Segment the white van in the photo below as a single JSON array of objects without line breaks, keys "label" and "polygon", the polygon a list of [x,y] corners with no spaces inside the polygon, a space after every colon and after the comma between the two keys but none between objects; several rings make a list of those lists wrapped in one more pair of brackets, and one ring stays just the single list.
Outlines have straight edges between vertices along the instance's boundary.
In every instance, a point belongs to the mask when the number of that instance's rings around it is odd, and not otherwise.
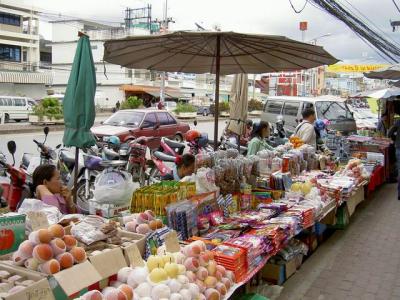
[{"label": "white van", "polygon": [[281,115],[285,123],[284,128],[289,134],[293,133],[295,129],[302,119],[302,111],[306,108],[312,108],[315,110],[317,119],[325,120],[326,119],[330,121],[329,129],[346,133],[356,132],[357,129],[355,120],[352,113],[347,106],[344,99],[333,96],[307,97],[279,96],[272,96],[267,99],[261,118],[262,121],[268,122],[273,125],[277,122],[277,117]]},{"label": "white van", "polygon": [[35,103],[33,99],[25,97],[1,96],[0,97],[0,120],[3,116],[6,123],[10,120],[14,120],[18,122],[22,120],[28,120],[29,115],[32,111],[34,104]]}]

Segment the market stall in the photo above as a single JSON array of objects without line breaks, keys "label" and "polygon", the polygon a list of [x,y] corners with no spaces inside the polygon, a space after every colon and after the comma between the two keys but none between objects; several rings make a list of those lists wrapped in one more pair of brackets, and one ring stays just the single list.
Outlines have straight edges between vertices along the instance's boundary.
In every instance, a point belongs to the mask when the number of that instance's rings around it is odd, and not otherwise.
[{"label": "market stall", "polygon": [[[151,299],[227,299],[257,278],[276,284],[283,284],[317,248],[318,244],[324,241],[329,227],[345,228],[359,203],[363,202],[365,185],[371,192],[378,183],[379,172],[383,172],[383,153],[368,155],[370,147],[364,156],[360,148],[353,152],[349,161],[339,166],[334,158],[323,153],[316,153],[314,148],[294,140],[271,151],[265,150],[252,157],[241,157],[237,150],[220,151],[196,156],[197,172],[179,182],[168,181],[141,188],[134,192],[127,211],[115,208],[108,211],[107,218],[93,215],[62,215],[57,208],[48,206],[35,199],[27,200],[17,213],[0,216],[2,236],[11,236],[0,243],[0,297],[7,299],[29,299],[32,287],[43,286],[36,292],[44,294],[43,299],[117,299],[133,299],[137,297]],[[372,140],[362,142],[381,145],[383,140]],[[348,137],[350,144],[357,137]]]}]

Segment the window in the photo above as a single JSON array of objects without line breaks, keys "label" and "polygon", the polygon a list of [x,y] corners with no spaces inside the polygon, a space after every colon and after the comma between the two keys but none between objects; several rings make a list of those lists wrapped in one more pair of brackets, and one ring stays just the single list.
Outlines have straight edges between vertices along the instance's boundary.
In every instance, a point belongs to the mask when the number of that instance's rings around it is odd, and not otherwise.
[{"label": "window", "polygon": [[0,60],[4,60],[11,61],[20,62],[21,60],[21,48],[18,46],[14,46],[10,45],[0,44]]},{"label": "window", "polygon": [[14,106],[13,99],[9,98],[5,99],[4,98],[4,102],[6,106]]},{"label": "window", "polygon": [[168,118],[168,114],[166,113],[158,113],[157,115],[160,125],[169,125],[171,124]]},{"label": "window", "polygon": [[110,118],[106,120],[103,124],[107,125],[120,126],[125,126],[123,125],[129,126],[138,127],[141,122],[143,118],[144,113],[123,111],[118,111],[117,113],[113,114]]},{"label": "window", "polygon": [[351,113],[345,105],[344,103],[340,103],[327,101],[321,101],[323,102],[318,102],[316,103],[317,113],[317,117],[321,119],[333,120],[346,119],[352,119]]},{"label": "window", "polygon": [[26,103],[25,99],[14,99],[15,106],[25,106],[26,104]]},{"label": "window", "polygon": [[0,13],[0,24],[10,25],[15,26],[20,26],[21,24],[21,20],[20,16],[12,14],[4,13]]},{"label": "window", "polygon": [[269,100],[266,105],[265,109],[265,113],[266,112],[274,114],[280,114],[281,112],[283,102],[279,101],[275,101]]},{"label": "window", "polygon": [[167,115],[169,124],[176,124],[177,123],[175,119],[168,113],[166,113]]},{"label": "window", "polygon": [[299,108],[300,106],[300,102],[285,102],[284,107],[283,115],[284,113],[284,115],[297,117]]},{"label": "window", "polygon": [[91,45],[91,49],[94,50],[98,49],[98,46],[96,45]]},{"label": "window", "polygon": [[4,101],[3,103],[3,99],[0,99],[0,106],[5,106]]},{"label": "window", "polygon": [[142,127],[145,128],[150,128],[154,127],[157,123],[157,121],[155,113],[151,113],[147,114],[143,122]]}]

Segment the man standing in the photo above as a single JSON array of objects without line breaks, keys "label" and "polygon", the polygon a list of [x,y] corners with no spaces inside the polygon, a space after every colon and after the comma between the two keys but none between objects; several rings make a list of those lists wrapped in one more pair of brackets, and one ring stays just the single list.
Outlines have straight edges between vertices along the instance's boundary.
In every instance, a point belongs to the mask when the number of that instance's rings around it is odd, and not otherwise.
[{"label": "man standing", "polygon": [[120,104],[119,99],[116,103],[116,110],[118,111],[120,108]]},{"label": "man standing", "polygon": [[393,126],[389,129],[388,133],[388,137],[392,139],[394,141],[396,157],[396,163],[398,175],[398,200],[400,200],[400,120],[397,120]]},{"label": "man standing", "polygon": [[304,143],[313,146],[316,150],[316,133],[314,127],[314,123],[316,119],[316,115],[314,109],[312,108],[307,108],[303,110],[302,114],[303,120],[296,128],[294,134],[294,136],[298,136]]},{"label": "man standing", "polygon": [[381,136],[386,137],[387,131],[387,115],[388,114],[384,113],[379,120],[377,127],[377,132],[381,134]]}]

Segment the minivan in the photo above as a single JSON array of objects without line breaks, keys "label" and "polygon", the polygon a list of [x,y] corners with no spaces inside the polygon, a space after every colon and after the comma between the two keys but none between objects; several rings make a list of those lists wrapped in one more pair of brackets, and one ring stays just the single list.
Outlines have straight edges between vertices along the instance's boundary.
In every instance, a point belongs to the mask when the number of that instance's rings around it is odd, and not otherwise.
[{"label": "minivan", "polygon": [[261,120],[273,124],[277,123],[278,116],[282,116],[285,123],[284,128],[288,134],[292,134],[297,126],[302,120],[302,111],[306,108],[312,108],[315,110],[317,119],[325,120],[326,119],[330,121],[329,130],[341,132],[345,134],[356,132],[357,128],[355,120],[352,113],[347,106],[344,99],[333,96],[307,97],[279,96],[272,96],[267,98],[261,118]]},{"label": "minivan", "polygon": [[18,122],[22,120],[28,120],[29,115],[32,111],[34,104],[35,103],[33,99],[25,97],[4,96],[0,96],[0,120],[4,115],[4,122],[8,122],[10,120],[14,120]]}]

